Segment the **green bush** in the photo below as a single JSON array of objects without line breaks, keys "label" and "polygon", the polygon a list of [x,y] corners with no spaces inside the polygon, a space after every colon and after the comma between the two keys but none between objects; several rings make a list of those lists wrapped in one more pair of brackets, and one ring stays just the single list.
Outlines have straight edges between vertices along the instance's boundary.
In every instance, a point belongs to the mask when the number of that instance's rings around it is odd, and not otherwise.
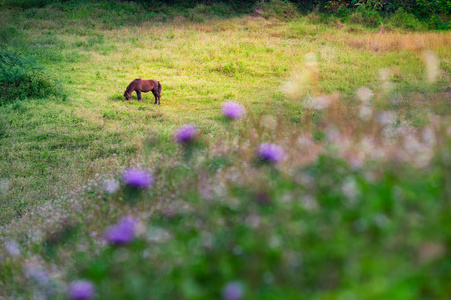
[{"label": "green bush", "polygon": [[416,14],[423,19],[427,20],[429,27],[436,29],[449,29],[451,26],[450,14],[451,10],[451,0],[436,0],[432,1],[426,0],[416,0],[416,5],[417,7]]},{"label": "green bush", "polygon": [[406,12],[403,8],[399,8],[395,13],[388,18],[387,27],[395,29],[396,28],[400,29],[413,30],[421,30],[425,29],[425,24],[420,21],[411,13]]},{"label": "green bush", "polygon": [[260,1],[258,4],[261,8],[263,12],[263,16],[266,18],[270,18],[272,17],[285,20],[286,19],[291,19],[299,15],[295,5],[289,1],[283,0],[271,0],[269,1]]},{"label": "green bush", "polygon": [[381,24],[382,22],[382,18],[380,14],[374,6],[368,4],[368,5],[363,4],[363,5],[358,6],[358,8],[350,15],[348,19],[351,23],[360,24],[361,24],[368,27],[375,27]]},{"label": "green bush", "polygon": [[64,96],[64,94],[59,86],[50,76],[46,74],[44,70],[37,62],[35,57],[22,55],[11,49],[0,50],[0,105],[19,99],[30,98],[42,98],[54,95],[55,96]]},{"label": "green bush", "polygon": [[25,43],[26,36],[25,36],[24,32],[20,30],[16,27],[12,25],[8,25],[0,29],[0,45],[8,45],[12,47],[22,47]]}]

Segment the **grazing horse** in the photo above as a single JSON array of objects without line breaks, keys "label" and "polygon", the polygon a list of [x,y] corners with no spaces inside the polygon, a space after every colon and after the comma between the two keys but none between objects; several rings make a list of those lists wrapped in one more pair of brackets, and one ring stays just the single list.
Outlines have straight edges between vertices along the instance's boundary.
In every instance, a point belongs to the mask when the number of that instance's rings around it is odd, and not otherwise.
[{"label": "grazing horse", "polygon": [[136,91],[138,97],[138,101],[141,101],[142,97],[141,96],[141,92],[147,92],[152,91],[153,94],[155,98],[155,100],[154,104],[156,104],[160,105],[161,91],[162,87],[159,81],[152,79],[144,80],[140,78],[134,80],[129,84],[124,93],[124,96],[128,101],[131,97],[131,92]]}]

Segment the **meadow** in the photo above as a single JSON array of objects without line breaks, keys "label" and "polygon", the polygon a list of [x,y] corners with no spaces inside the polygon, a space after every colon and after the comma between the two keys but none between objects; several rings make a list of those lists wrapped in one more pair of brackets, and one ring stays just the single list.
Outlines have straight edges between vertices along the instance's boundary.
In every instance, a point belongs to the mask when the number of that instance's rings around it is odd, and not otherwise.
[{"label": "meadow", "polygon": [[[96,299],[410,299],[447,299],[450,295],[450,242],[451,157],[450,153],[451,33],[444,31],[407,31],[363,26],[313,14],[282,18],[270,11],[237,15],[218,4],[179,11],[166,6],[156,13],[134,2],[70,1],[29,8],[13,8],[4,3],[0,15],[0,40],[4,46],[1,58],[19,56],[39,66],[55,87],[49,95],[6,97],[0,103],[0,269],[0,299],[65,299],[72,283],[82,279],[93,283]],[[161,106],[154,106],[152,93],[143,94],[143,101],[124,101],[123,91],[134,78],[157,78],[163,86]],[[117,244],[105,237],[111,225],[121,224],[123,216],[133,219],[132,241]],[[152,173],[152,183],[142,189],[128,186],[124,174],[129,166]],[[263,160],[258,151],[262,143],[271,143],[283,148],[281,161]],[[221,106],[229,100],[240,104],[247,112],[237,120],[224,117]],[[196,124],[196,136],[187,144],[173,136],[185,124]]]}]

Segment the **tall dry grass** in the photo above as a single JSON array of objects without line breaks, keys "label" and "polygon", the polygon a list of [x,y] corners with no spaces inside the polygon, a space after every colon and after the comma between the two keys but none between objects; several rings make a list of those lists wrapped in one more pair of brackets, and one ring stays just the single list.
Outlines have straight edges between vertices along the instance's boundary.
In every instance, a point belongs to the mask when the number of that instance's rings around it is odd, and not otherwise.
[{"label": "tall dry grass", "polygon": [[352,34],[348,35],[344,38],[340,38],[339,41],[349,44],[351,47],[379,52],[396,51],[410,51],[419,52],[427,50],[438,50],[447,48],[451,48],[451,32],[416,32],[410,33],[392,32],[380,31],[375,33],[367,33],[363,35],[356,35]]}]

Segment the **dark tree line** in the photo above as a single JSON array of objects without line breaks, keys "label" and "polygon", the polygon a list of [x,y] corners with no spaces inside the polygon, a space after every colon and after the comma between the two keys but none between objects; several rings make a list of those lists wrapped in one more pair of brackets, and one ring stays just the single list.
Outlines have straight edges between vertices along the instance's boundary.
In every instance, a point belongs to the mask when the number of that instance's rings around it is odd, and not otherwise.
[{"label": "dark tree line", "polygon": [[[451,14],[451,0],[276,0],[279,2],[290,2],[296,5],[301,11],[308,12],[317,9],[324,12],[329,12],[333,13],[348,9],[349,10],[356,9],[360,6],[364,6],[369,9],[373,9],[385,13],[389,13],[394,12],[401,8],[406,11],[415,13],[420,12],[426,14],[435,14],[440,13],[447,14]],[[215,3],[223,3],[238,7],[251,7],[260,2],[270,2],[275,0],[221,0],[217,1],[213,0],[193,0],[189,1],[183,0],[136,0],[137,2],[152,3],[163,3],[168,5],[187,6],[194,6],[199,4],[203,4],[207,5]]]},{"label": "dark tree line", "polygon": [[437,28],[446,29],[450,27],[451,21],[451,0],[221,0],[217,1],[213,0],[193,0],[189,1],[181,0],[134,0],[143,3],[154,5],[159,4],[189,7],[194,7],[199,4],[210,5],[220,3],[225,4],[237,11],[243,12],[252,10],[259,5],[281,5],[288,3],[294,4],[297,9],[303,13],[308,13],[314,11],[327,14],[332,14],[338,16],[345,16],[353,13],[358,12],[368,15],[372,15],[376,14],[382,17],[387,17],[397,13],[406,14],[410,14],[420,20],[426,21],[433,28]]},{"label": "dark tree line", "polygon": [[[412,16],[428,23],[430,28],[446,29],[451,27],[451,0],[189,0],[102,0],[100,1],[123,2],[134,2],[139,3],[144,6],[149,10],[158,11],[162,6],[178,8],[178,11],[186,9],[188,10],[200,5],[210,6],[220,4],[226,7],[228,15],[235,13],[246,13],[251,12],[259,6],[280,8],[284,5],[289,5],[302,13],[308,13],[315,11],[320,13],[329,14],[341,17],[349,15],[356,12],[371,18],[378,17],[387,17],[397,14],[408,23]],[[89,0],[4,0],[0,2],[0,6],[29,8],[36,7],[41,7],[52,3],[79,2],[85,2]],[[406,17],[407,14],[411,15]]]}]

